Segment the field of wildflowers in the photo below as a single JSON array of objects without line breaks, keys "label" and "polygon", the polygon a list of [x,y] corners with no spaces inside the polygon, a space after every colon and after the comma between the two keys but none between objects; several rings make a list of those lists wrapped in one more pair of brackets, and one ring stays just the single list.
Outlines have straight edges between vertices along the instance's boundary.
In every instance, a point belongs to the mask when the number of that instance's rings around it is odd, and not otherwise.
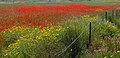
[{"label": "field of wildflowers", "polygon": [[[67,57],[74,58],[85,58],[89,56],[89,57],[94,58],[119,58],[120,53],[120,30],[119,30],[117,25],[110,21],[105,19],[103,14],[106,10],[107,12],[111,11],[118,10],[120,6],[120,5],[104,6],[96,6],[80,4],[71,4],[73,5],[69,5],[49,6],[38,6],[40,5],[34,6],[0,6],[0,57],[3,58],[69,58]],[[88,42],[89,38],[89,25],[90,21],[92,24],[91,29],[92,27],[92,33],[91,37],[92,39],[91,43]],[[116,15],[119,20],[120,18],[120,10]],[[89,47],[88,49],[88,44],[90,44]]]}]

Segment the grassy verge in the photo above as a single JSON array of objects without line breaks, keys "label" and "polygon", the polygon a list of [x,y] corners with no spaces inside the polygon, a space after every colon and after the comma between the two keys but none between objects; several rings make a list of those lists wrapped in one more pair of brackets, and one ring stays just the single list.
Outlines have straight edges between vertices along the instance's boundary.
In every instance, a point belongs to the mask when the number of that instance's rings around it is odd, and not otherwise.
[{"label": "grassy verge", "polygon": [[111,5],[120,4],[120,2],[96,2],[98,1],[94,2],[89,2],[86,1],[82,2],[22,2],[24,3],[18,2],[13,2],[15,3],[11,2],[0,2],[0,5],[19,5],[17,6],[22,5],[24,6],[25,5],[62,5],[75,4],[83,4],[96,5]]}]

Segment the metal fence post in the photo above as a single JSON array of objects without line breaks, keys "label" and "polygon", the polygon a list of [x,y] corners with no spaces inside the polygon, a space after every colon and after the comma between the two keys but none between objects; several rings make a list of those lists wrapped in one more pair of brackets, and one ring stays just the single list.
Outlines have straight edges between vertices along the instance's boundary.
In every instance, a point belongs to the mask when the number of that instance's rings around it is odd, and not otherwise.
[{"label": "metal fence post", "polygon": [[111,18],[112,16],[111,20],[114,19],[114,10],[112,10],[112,13],[111,16],[112,14]]},{"label": "metal fence post", "polygon": [[107,22],[108,16],[107,18],[108,14],[106,10],[105,15],[105,19]]},{"label": "metal fence post", "polygon": [[92,32],[92,23],[90,21],[89,26],[89,38],[87,44],[87,48],[88,50],[91,44]]}]

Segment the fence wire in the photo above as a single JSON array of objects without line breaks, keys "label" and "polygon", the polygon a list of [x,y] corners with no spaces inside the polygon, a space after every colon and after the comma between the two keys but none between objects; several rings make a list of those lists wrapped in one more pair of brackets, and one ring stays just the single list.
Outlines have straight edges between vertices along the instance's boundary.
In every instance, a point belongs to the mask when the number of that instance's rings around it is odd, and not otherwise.
[{"label": "fence wire", "polygon": [[[81,35],[89,29],[88,26],[89,28],[89,23],[85,26],[85,30],[82,31],[76,39],[72,42],[70,43],[72,44],[70,44],[61,51],[54,55],[58,57],[59,56],[63,54],[69,47],[79,39],[80,36],[81,38]],[[95,27],[91,29],[92,32],[99,26],[102,24],[100,22],[97,26],[95,25],[90,27]],[[88,32],[89,32],[89,31],[88,30]],[[92,35],[93,35],[93,34],[92,33]],[[87,51],[86,50],[86,52],[87,52]]]},{"label": "fence wire", "polygon": [[79,36],[80,38],[82,34],[86,31],[87,31],[89,24],[89,22],[86,27],[85,25],[85,30],[83,30],[77,38],[70,44],[61,51],[59,53],[55,54],[55,56],[59,56],[63,54],[69,47],[79,39]]}]

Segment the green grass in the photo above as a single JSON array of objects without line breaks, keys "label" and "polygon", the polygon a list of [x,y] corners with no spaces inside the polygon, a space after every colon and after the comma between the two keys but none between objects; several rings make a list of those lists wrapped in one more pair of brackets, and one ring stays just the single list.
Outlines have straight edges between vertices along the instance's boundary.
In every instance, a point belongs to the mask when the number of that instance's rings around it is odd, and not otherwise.
[{"label": "green grass", "polygon": [[120,2],[96,2],[98,1],[94,2],[82,1],[84,2],[24,2],[26,3],[14,2],[15,3],[11,2],[0,2],[0,5],[4,5],[2,6],[6,5],[4,6],[9,5],[19,5],[17,6],[21,5],[23,6],[26,5],[62,5],[75,4],[83,4],[96,5],[111,5],[120,4]]}]

